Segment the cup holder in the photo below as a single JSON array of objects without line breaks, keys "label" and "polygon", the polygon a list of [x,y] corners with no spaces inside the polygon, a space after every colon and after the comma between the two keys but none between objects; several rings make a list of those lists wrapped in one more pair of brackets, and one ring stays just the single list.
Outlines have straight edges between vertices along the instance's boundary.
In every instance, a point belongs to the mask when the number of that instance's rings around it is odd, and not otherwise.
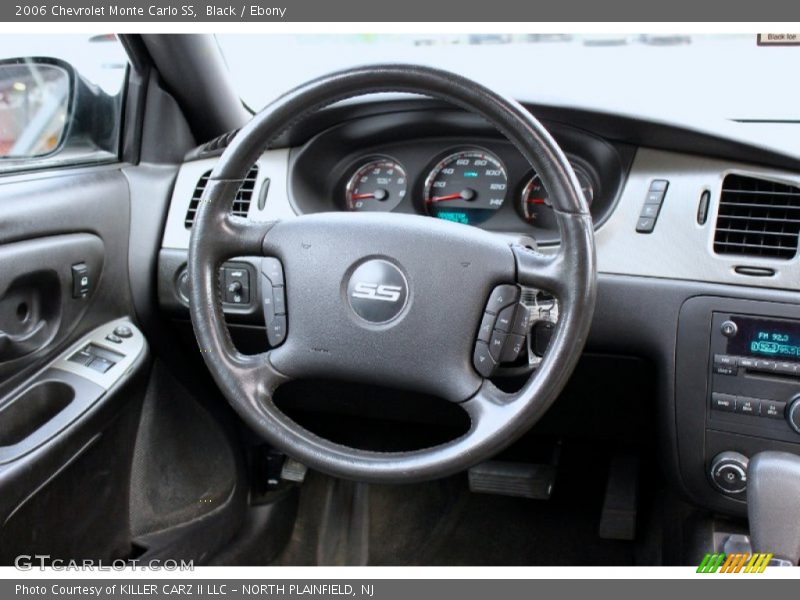
[{"label": "cup holder", "polygon": [[0,447],[12,446],[24,440],[51,420],[67,407],[75,398],[75,389],[70,385],[61,381],[49,380],[34,385],[0,410]]}]

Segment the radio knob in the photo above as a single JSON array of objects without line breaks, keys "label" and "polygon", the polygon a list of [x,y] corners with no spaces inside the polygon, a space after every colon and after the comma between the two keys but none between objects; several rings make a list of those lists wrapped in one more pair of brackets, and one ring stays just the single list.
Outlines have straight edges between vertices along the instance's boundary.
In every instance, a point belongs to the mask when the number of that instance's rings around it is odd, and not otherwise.
[{"label": "radio knob", "polygon": [[739,494],[745,491],[747,486],[747,471],[749,460],[747,457],[740,453],[732,451],[720,452],[712,461],[709,474],[712,482],[717,489],[722,492],[729,495]]},{"label": "radio knob", "polygon": [[795,432],[800,433],[800,395],[796,395],[789,403],[786,410],[786,419],[789,425]]}]

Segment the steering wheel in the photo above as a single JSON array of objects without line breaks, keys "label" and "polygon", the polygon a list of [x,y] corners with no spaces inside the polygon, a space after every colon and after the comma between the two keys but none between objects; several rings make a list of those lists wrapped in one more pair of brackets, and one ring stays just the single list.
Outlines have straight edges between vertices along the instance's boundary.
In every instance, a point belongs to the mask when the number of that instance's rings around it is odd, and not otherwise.
[{"label": "steering wheel", "polygon": [[[191,318],[201,353],[219,388],[245,422],[268,443],[310,467],[335,476],[369,482],[406,482],[442,477],[463,470],[491,457],[527,431],[551,405],[571,375],[587,338],[596,296],[596,272],[592,221],[573,170],[561,149],[540,123],[518,103],[459,75],[431,68],[408,65],[377,65],[341,71],[315,79],[283,95],[258,113],[236,136],[212,171],[193,226],[188,259]],[[481,229],[424,216],[383,213],[317,213],[275,222],[255,222],[230,215],[230,206],[247,172],[265,149],[289,127],[323,107],[348,98],[378,92],[416,93],[443,100],[484,117],[522,153],[546,185],[562,239],[555,254],[539,253]],[[459,404],[470,417],[469,431],[448,443],[413,451],[382,453],[343,446],[310,433],[279,410],[271,399],[278,386],[297,378],[322,378],[378,384],[431,394]],[[560,317],[542,362],[517,393],[505,393],[476,371],[476,339],[484,312],[496,286],[507,291],[522,286],[550,291],[559,301]],[[218,280],[219,267],[227,258],[262,255],[262,273],[286,302],[280,345],[258,355],[243,355],[234,347],[223,318]]]}]

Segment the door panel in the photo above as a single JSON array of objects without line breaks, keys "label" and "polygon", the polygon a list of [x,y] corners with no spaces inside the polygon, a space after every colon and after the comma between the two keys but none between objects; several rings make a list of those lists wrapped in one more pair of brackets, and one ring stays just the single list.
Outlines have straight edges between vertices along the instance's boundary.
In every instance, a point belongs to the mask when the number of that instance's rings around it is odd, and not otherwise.
[{"label": "door panel", "polygon": [[[129,507],[131,465],[142,404],[151,366],[148,347],[134,320],[128,273],[130,198],[128,181],[119,168],[107,166],[0,178],[0,461],[0,564],[10,564],[18,554],[45,554],[55,558],[123,558],[132,554]],[[132,334],[114,342],[113,331],[122,325]]]}]

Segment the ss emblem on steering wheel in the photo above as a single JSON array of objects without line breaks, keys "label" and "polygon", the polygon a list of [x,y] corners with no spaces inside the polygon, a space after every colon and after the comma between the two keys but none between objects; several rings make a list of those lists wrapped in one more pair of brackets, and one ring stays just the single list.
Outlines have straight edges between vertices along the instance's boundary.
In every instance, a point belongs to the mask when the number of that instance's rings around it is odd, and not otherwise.
[{"label": "ss emblem on steering wheel", "polygon": [[386,323],[394,319],[402,312],[406,305],[408,297],[408,284],[405,276],[397,266],[386,260],[380,259],[371,259],[358,266],[350,275],[347,285],[347,297],[352,310],[361,318],[371,323],[378,324]]}]

